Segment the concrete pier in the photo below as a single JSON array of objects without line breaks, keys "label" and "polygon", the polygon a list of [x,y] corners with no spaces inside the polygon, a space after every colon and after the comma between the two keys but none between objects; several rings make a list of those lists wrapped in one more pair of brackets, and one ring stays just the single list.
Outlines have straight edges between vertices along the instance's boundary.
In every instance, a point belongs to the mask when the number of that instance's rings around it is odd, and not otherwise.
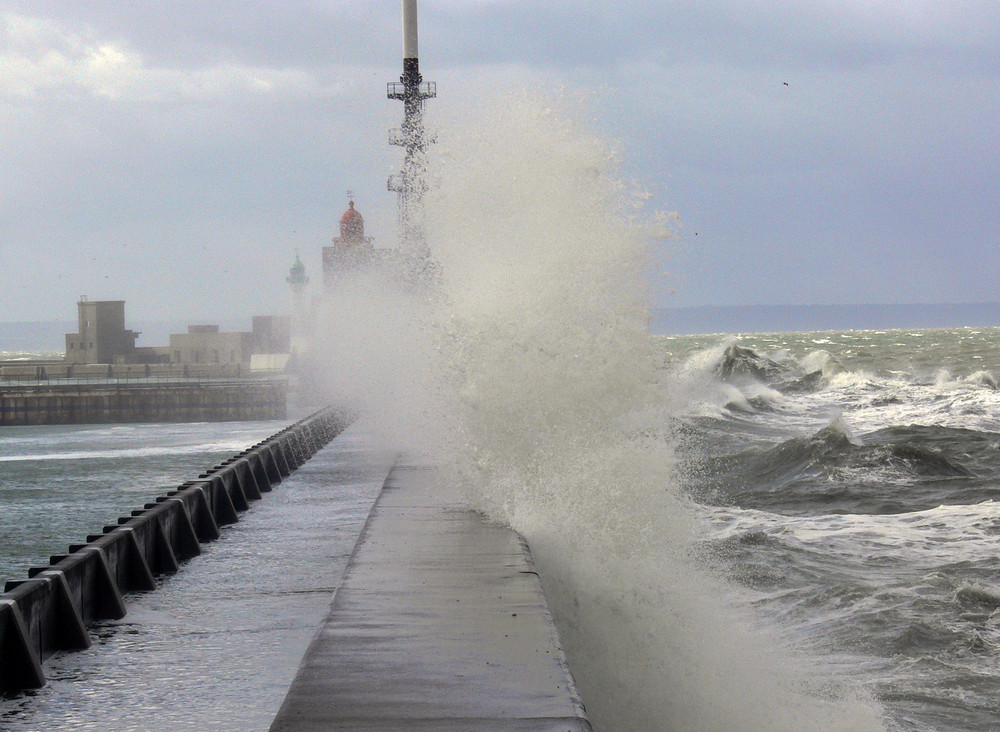
[{"label": "concrete pier", "polygon": [[399,465],[392,470],[360,537],[327,616],[316,635],[270,731],[275,732],[307,732],[315,730],[591,730],[571,675],[525,542],[513,531],[486,524],[480,515],[464,507],[458,490],[432,469]]},{"label": "concrete pier", "polygon": [[[488,524],[465,504],[460,489],[434,468],[395,461],[354,432],[346,445],[332,439],[346,420],[327,409],[284,430],[93,534],[0,593],[0,690],[18,709],[0,709],[0,727],[15,729],[109,728],[154,730],[257,729],[270,722],[272,731],[349,730],[590,730],[525,542],[513,531]],[[282,519],[273,516],[242,549],[221,530],[280,482],[302,473],[308,476]],[[217,566],[185,571],[186,580],[162,581],[201,551],[216,555]],[[342,496],[361,501],[347,530],[338,524]],[[169,708],[139,704],[143,722],[130,726],[140,712],[122,698],[170,699]],[[55,681],[36,693],[55,703],[38,704],[17,690],[46,685],[45,663]],[[329,609],[288,688],[299,655],[328,604]],[[219,563],[225,536],[238,551],[230,567]],[[165,590],[175,604],[129,594],[153,589]],[[332,598],[319,599],[346,565]],[[365,513],[368,517],[350,556],[345,557]],[[125,621],[125,600],[138,610],[137,617]],[[340,543],[339,557],[327,555],[329,542]],[[185,582],[192,582],[194,598],[181,594]],[[321,451],[315,466],[302,467]]]}]

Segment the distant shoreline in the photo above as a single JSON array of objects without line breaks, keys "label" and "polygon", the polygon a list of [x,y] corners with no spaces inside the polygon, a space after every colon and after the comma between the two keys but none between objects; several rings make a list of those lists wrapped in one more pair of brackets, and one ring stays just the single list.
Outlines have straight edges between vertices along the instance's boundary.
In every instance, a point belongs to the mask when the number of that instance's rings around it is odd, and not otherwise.
[{"label": "distant shoreline", "polygon": [[1000,326],[1000,303],[946,303],[939,304],[847,305],[762,305],[740,306],[705,306],[653,309],[650,330],[656,334],[689,334],[790,332],[948,328]]},{"label": "distant shoreline", "polygon": [[[800,332],[834,330],[910,329],[1000,326],[1000,303],[901,304],[889,305],[787,305],[703,306],[652,309],[650,329],[654,334],[729,334],[763,332]],[[77,331],[77,321],[30,321],[26,322],[0,322],[0,353],[63,353],[65,348],[65,334]],[[165,345],[171,333],[186,333],[188,321],[172,321],[139,321],[126,323],[129,327],[142,332],[139,345]],[[219,322],[228,329],[237,330],[248,325],[232,319]]]}]

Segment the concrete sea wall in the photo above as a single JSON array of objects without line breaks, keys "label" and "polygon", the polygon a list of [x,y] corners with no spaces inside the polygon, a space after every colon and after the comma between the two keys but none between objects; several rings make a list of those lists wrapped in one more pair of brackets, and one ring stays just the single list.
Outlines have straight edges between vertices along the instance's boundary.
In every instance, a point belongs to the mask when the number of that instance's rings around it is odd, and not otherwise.
[{"label": "concrete sea wall", "polygon": [[287,387],[285,381],[244,380],[238,381],[184,383],[94,383],[19,385],[0,386],[0,426],[23,425],[106,423],[251,420],[264,419],[281,419],[286,417]]},{"label": "concrete sea wall", "polygon": [[219,538],[219,527],[236,522],[239,515],[335,437],[351,420],[329,408],[298,422],[233,457],[108,526],[101,533],[88,536],[85,544],[71,545],[67,554],[52,556],[49,566],[32,568],[26,581],[7,582],[0,596],[0,693],[44,686],[43,661],[60,651],[88,648],[91,642],[88,627],[97,620],[123,617],[126,612],[124,597],[128,593],[156,589],[156,576],[176,572],[180,563],[200,553],[201,544]]},{"label": "concrete sea wall", "polygon": [[96,379],[165,379],[188,378],[238,378],[248,376],[247,371],[240,363],[228,364],[203,363],[199,364],[146,364],[124,363],[102,364],[73,364],[60,360],[29,360],[25,361],[0,361],[0,381],[40,382],[69,379],[79,380]]}]

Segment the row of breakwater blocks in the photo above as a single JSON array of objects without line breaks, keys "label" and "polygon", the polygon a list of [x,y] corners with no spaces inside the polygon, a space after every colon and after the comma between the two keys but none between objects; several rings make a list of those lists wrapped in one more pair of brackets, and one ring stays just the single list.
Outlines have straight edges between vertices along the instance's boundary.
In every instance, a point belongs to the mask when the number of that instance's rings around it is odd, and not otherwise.
[{"label": "row of breakwater blocks", "polygon": [[122,618],[126,613],[123,594],[156,589],[155,576],[177,572],[180,563],[199,554],[201,544],[219,538],[219,527],[236,522],[240,514],[333,439],[351,419],[329,407],[290,426],[160,497],[103,529],[104,533],[88,536],[86,544],[70,545],[68,554],[52,556],[50,566],[29,569],[29,580],[7,582],[0,596],[0,693],[44,686],[43,662],[58,651],[84,649],[91,645],[88,627],[97,620]]}]

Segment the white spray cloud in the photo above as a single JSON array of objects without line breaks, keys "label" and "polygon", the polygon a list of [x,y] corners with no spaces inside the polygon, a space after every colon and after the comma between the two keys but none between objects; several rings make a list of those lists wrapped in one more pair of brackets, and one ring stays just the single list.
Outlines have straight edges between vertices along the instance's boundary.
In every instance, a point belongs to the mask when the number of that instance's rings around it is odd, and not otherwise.
[{"label": "white spray cloud", "polygon": [[516,93],[488,101],[441,128],[429,162],[434,175],[427,203],[428,243],[438,271],[426,290],[404,291],[391,282],[365,276],[339,286],[330,299],[328,383],[337,395],[347,395],[403,446],[429,452],[468,489],[471,502],[492,520],[512,526],[528,537],[585,703],[597,730],[881,730],[880,710],[831,677],[821,660],[804,660],[736,598],[731,588],[697,568],[690,554],[702,529],[674,474],[672,415],[683,400],[662,377],[646,326],[646,270],[651,238],[662,234],[669,217],[642,212],[643,194],[620,179],[618,151],[578,122],[591,100],[570,94]]}]

